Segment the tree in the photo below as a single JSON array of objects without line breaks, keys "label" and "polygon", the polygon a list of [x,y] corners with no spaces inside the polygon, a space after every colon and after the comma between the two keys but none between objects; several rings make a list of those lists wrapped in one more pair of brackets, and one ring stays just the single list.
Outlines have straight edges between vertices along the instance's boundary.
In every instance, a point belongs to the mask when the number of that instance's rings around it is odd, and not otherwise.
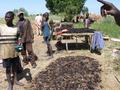
[{"label": "tree", "polygon": [[19,8],[19,12],[20,11],[24,12],[24,15],[27,16],[28,16],[28,11],[24,8]]},{"label": "tree", "polygon": [[14,9],[13,11],[15,14],[16,16],[19,10],[18,9]]},{"label": "tree", "polygon": [[83,15],[89,12],[89,11],[88,7],[84,6],[83,7],[81,11],[83,14]]},{"label": "tree", "polygon": [[20,8],[18,9],[14,9],[13,12],[17,15],[18,12],[20,11],[24,12],[24,15],[27,16],[29,15],[27,10],[24,8]]},{"label": "tree", "polygon": [[71,17],[75,15],[80,13],[82,9],[82,7],[83,7],[86,0],[46,0],[46,6],[52,13],[56,14],[60,13],[64,13],[67,15],[65,16],[70,16]]}]

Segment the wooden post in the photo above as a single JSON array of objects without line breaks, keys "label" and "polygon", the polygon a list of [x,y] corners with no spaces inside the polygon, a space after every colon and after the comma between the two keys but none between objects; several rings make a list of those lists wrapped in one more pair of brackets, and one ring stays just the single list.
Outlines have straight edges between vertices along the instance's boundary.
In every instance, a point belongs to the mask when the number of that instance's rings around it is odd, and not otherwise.
[{"label": "wooden post", "polygon": [[68,43],[66,41],[66,51],[68,51]]},{"label": "wooden post", "polygon": [[78,39],[76,35],[76,48],[78,48]]}]

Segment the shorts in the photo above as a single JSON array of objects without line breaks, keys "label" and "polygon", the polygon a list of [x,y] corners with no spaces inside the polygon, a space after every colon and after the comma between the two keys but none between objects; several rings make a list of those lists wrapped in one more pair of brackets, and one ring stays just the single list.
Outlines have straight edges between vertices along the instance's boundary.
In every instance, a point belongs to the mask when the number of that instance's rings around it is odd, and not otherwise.
[{"label": "shorts", "polygon": [[19,57],[17,57],[13,58],[3,59],[3,67],[6,68],[12,68],[10,67],[15,68],[18,66],[19,66],[20,62],[20,61]]},{"label": "shorts", "polygon": [[45,37],[44,36],[44,40],[46,44],[50,44],[50,40],[49,36]]}]

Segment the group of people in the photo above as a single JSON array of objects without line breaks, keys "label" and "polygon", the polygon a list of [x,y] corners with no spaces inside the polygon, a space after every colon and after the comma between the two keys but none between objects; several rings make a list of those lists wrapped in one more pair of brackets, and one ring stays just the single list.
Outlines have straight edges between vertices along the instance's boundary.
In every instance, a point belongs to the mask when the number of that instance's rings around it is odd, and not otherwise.
[{"label": "group of people", "polygon": [[35,61],[37,60],[37,57],[33,51],[32,42],[33,44],[34,37],[31,24],[29,20],[27,19],[25,19],[24,14],[23,12],[19,12],[17,16],[18,16],[19,19],[17,23],[16,24],[15,26],[13,23],[14,18],[15,14],[11,11],[8,11],[5,15],[5,23],[7,24],[0,26],[0,55],[3,61],[3,67],[6,68],[6,75],[8,83],[9,87],[8,85],[8,90],[13,90],[13,85],[15,84],[20,85],[22,86],[23,84],[19,82],[18,82],[17,78],[18,70],[22,72],[22,67],[21,62],[19,57],[19,53],[16,49],[20,48],[18,47],[19,48],[15,48],[18,44],[21,45],[22,45],[21,52],[20,52],[23,58],[23,64],[27,65],[30,61],[32,67],[35,68],[37,65]]},{"label": "group of people", "polygon": [[41,35],[43,36],[43,39],[47,46],[47,53],[50,57],[51,55],[51,59],[53,57],[52,48],[51,43],[50,45],[50,40],[52,36],[54,23],[53,22],[52,20],[49,20],[49,13],[45,12],[47,13],[44,13],[42,16],[41,14],[36,16],[35,18],[35,22],[37,34],[38,36]]},{"label": "group of people", "polygon": [[[6,24],[1,26],[0,27],[0,58],[2,58],[3,62],[3,67],[6,68],[6,75],[8,83],[8,90],[13,90],[13,86],[14,84],[23,85],[22,83],[18,82],[17,77],[17,69],[18,71],[19,67],[22,67],[20,61],[18,52],[16,50],[15,46],[19,44],[20,45],[22,45],[21,54],[23,58],[23,62],[26,66],[30,61],[32,67],[35,68],[37,65],[35,61],[39,58],[35,55],[35,54],[33,50],[32,44],[34,41],[34,36],[31,23],[29,20],[24,17],[24,13],[23,12],[19,12],[17,16],[18,16],[19,19],[15,26],[13,23],[14,18],[15,14],[11,11],[8,11],[5,15],[5,20]],[[51,36],[52,28],[53,22],[49,23],[48,22],[49,18],[49,14],[47,13],[45,13],[41,19],[36,18],[37,22],[39,22],[40,20],[41,24],[40,25],[36,24],[38,27],[38,31],[42,30],[42,33],[38,33],[38,35],[41,34],[43,34],[43,38],[47,46],[48,51],[48,55],[53,56],[52,49],[50,42]],[[96,0],[104,5],[101,8],[101,14],[102,16],[111,15],[114,17],[117,24],[118,25],[120,26],[120,11],[111,3],[107,2],[103,0]]]},{"label": "group of people", "polygon": [[[8,83],[8,90],[13,90],[13,85],[15,84],[23,86],[24,85],[17,80],[18,71],[21,72],[23,71],[23,67],[21,67],[30,63],[32,67],[32,68],[36,68],[37,64],[36,65],[36,60],[38,59],[37,55],[34,53],[32,43],[33,45],[34,39],[34,35],[32,27],[30,20],[26,19],[24,15],[24,12],[20,11],[19,11],[17,15],[19,19],[16,24],[15,26],[13,23],[13,22],[15,15],[12,11],[8,11],[5,15],[5,25],[1,25],[0,28],[0,58],[2,58],[3,62],[3,67],[6,68],[6,75]],[[41,27],[39,27],[38,26],[39,32],[41,28],[42,30],[43,38],[47,46],[48,50],[47,52],[49,56],[53,57],[51,43],[50,45],[51,31],[49,30],[52,30],[52,24],[53,22],[48,23],[49,18],[49,14],[44,12],[42,20],[44,22],[41,22]],[[20,56],[22,56],[23,60],[22,59],[23,65],[21,65],[21,63]]]}]

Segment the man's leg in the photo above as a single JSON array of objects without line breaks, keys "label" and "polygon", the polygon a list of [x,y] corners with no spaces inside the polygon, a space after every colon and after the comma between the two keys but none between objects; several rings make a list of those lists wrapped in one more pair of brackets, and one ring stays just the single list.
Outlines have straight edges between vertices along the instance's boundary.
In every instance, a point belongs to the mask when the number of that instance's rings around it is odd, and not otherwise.
[{"label": "man's leg", "polygon": [[42,36],[42,33],[41,28],[38,28],[39,34],[40,35]]},{"label": "man's leg", "polygon": [[11,72],[12,69],[10,59],[4,59],[3,62],[3,66],[6,70],[6,76],[8,83],[8,90],[13,90],[13,85],[12,78],[11,74],[12,76],[12,70]]},{"label": "man's leg", "polygon": [[46,40],[48,52],[49,56],[52,56],[53,58],[53,53],[51,44],[50,43],[50,38],[48,37],[46,37]]},{"label": "man's leg", "polygon": [[11,68],[10,67],[6,67],[6,75],[8,83],[8,90],[13,90],[13,76],[10,75],[12,75],[11,72]]},{"label": "man's leg", "polygon": [[[21,63],[20,63],[19,59],[20,61],[19,57],[15,57],[17,58],[13,58],[12,63],[12,68],[13,78],[14,76],[13,80],[16,85],[18,85],[23,86],[24,84],[18,81],[17,77],[19,74],[17,72]],[[22,68],[22,67],[21,66],[21,68]]]},{"label": "man's leg", "polygon": [[38,37],[40,35],[40,31],[39,27],[36,26],[37,33]]},{"label": "man's leg", "polygon": [[28,57],[29,55],[28,59],[29,59],[32,66],[34,68],[37,66],[35,61],[39,58],[34,54],[33,50],[32,43],[26,43],[26,49],[28,53]]},{"label": "man's leg", "polygon": [[44,37],[44,41],[46,42],[47,47],[47,51],[48,55],[53,57],[52,46],[51,47],[49,36],[48,37]]},{"label": "man's leg", "polygon": [[47,47],[49,56],[52,56],[53,58],[53,53],[51,44],[47,44]]},{"label": "man's leg", "polygon": [[29,63],[27,59],[26,47],[26,43],[23,43],[23,51],[22,49],[21,54],[23,58],[23,64],[26,65]]}]

